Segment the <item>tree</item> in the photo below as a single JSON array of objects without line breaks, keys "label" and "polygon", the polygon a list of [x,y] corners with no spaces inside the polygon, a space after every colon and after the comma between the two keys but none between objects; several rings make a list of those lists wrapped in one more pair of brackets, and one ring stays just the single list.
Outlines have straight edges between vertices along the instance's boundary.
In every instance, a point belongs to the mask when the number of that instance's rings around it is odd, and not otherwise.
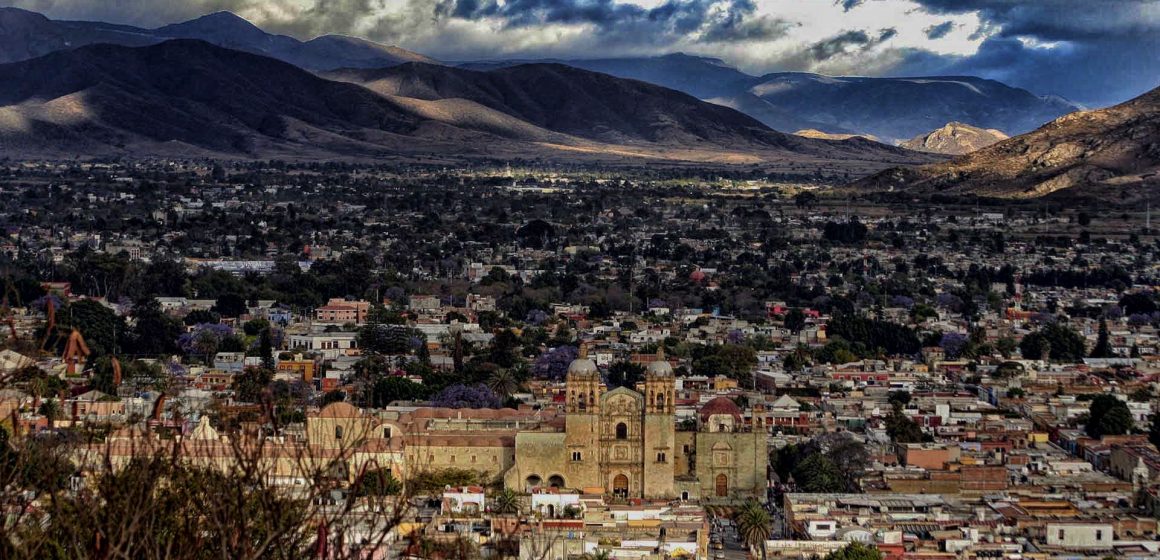
[{"label": "tree", "polygon": [[377,379],[370,386],[370,406],[376,408],[384,407],[395,401],[410,401],[423,400],[429,397],[429,389],[424,385],[416,383],[401,377],[390,376]]},{"label": "tree", "polygon": [[1160,449],[1160,413],[1154,413],[1149,416],[1150,423],[1149,426],[1149,441]]},{"label": "tree", "polygon": [[813,453],[797,464],[792,473],[800,491],[812,493],[826,493],[841,492],[846,489],[846,481],[843,473],[831,459],[820,453]]},{"label": "tree", "polygon": [[896,404],[899,406],[904,407],[911,402],[912,396],[910,392],[905,390],[898,390],[892,391],[888,394],[888,402],[892,405]]},{"label": "tree", "polygon": [[771,536],[771,518],[769,512],[755,500],[751,499],[746,501],[735,515],[738,534],[741,538],[750,548],[758,548],[762,550],[764,556],[764,542]]},{"label": "tree", "polygon": [[352,491],[356,497],[375,496],[392,496],[400,494],[402,490],[402,483],[393,476],[391,470],[386,468],[381,468],[367,471],[357,478],[352,485]]},{"label": "tree", "polygon": [[997,379],[1010,379],[1024,375],[1025,369],[1021,363],[1013,361],[1006,361],[997,366],[991,376]]},{"label": "tree", "polygon": [[1010,357],[1018,347],[1014,339],[1008,336],[1000,337],[996,342],[996,348],[1005,359]]},{"label": "tree", "polygon": [[1020,343],[1020,349],[1025,359],[1041,359],[1045,353],[1051,360],[1072,362],[1079,361],[1085,354],[1084,339],[1077,333],[1065,325],[1054,322],[1044,326],[1038,331],[1025,336]]},{"label": "tree", "polygon": [[1099,324],[1097,341],[1090,354],[1090,358],[1109,358],[1113,356],[1113,351],[1110,343],[1109,332],[1106,319],[1101,319]]},{"label": "tree", "polygon": [[794,196],[795,205],[799,208],[806,209],[813,207],[818,202],[818,195],[810,191],[802,191]]},{"label": "tree", "polygon": [[496,370],[490,377],[486,383],[488,388],[501,397],[506,398],[510,397],[518,390],[520,385],[519,381],[510,369],[502,368]]},{"label": "tree", "polygon": [[538,379],[552,379],[556,380],[563,379],[571,362],[578,358],[579,352],[575,346],[560,346],[543,353],[534,361],[532,369],[534,376]]},{"label": "tree", "polygon": [[156,299],[150,297],[138,301],[134,306],[131,314],[134,320],[134,324],[131,331],[134,353],[155,356],[172,355],[179,351],[176,342],[182,331],[181,323],[165,314],[161,309]]},{"label": "tree", "polygon": [[269,327],[260,332],[258,342],[258,350],[262,363],[262,367],[273,370],[276,364],[273,355],[273,345],[271,331]]},{"label": "tree", "polygon": [[219,314],[224,317],[239,317],[249,312],[245,299],[242,295],[235,293],[227,293],[219,296],[211,310]]},{"label": "tree", "polygon": [[486,386],[482,384],[471,386],[456,384],[447,387],[438,394],[433,397],[431,402],[432,406],[448,408],[490,408],[497,409],[501,407],[503,403],[502,399],[494,392]]},{"label": "tree", "polygon": [[854,542],[842,548],[834,551],[825,556],[823,560],[883,560],[883,555],[876,547]]},{"label": "tree", "polygon": [[1099,438],[1105,435],[1122,435],[1127,433],[1132,429],[1134,422],[1129,408],[1124,402],[1112,395],[1102,394],[1094,398],[1090,403],[1088,418],[1085,424],[1085,431],[1090,437]]},{"label": "tree", "polygon": [[125,341],[128,330],[122,317],[117,316],[113,310],[94,300],[80,300],[69,304],[62,309],[58,309],[55,314],[58,325],[55,333],[49,333],[48,342],[56,346],[57,352],[63,351],[70,331],[74,328],[80,331],[92,352],[93,356],[112,354],[118,350],[121,342]]},{"label": "tree", "polygon": [[886,420],[886,430],[891,439],[897,443],[918,443],[924,441],[925,435],[921,428],[915,421],[904,414],[901,408],[896,406],[888,416]]},{"label": "tree", "polygon": [[846,483],[846,491],[856,491],[858,480],[871,463],[869,451],[866,449],[865,445],[848,432],[833,432],[820,435],[813,440],[812,444],[835,465],[842,475]]},{"label": "tree", "polygon": [[804,312],[798,308],[793,308],[787,312],[783,321],[785,328],[794,333],[800,332],[806,323],[806,318]]},{"label": "tree", "polygon": [[494,512],[504,514],[518,514],[520,510],[519,496],[513,489],[505,488],[496,495],[494,501],[495,501]]},{"label": "tree", "polygon": [[256,403],[262,402],[264,393],[274,377],[274,371],[258,367],[249,367],[234,376],[232,387],[236,399],[243,402]]}]

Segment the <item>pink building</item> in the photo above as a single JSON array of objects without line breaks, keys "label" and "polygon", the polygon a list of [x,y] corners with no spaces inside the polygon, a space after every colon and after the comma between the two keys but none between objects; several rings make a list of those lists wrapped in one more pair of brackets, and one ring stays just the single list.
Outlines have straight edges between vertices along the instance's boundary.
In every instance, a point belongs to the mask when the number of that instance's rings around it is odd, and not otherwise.
[{"label": "pink building", "polygon": [[370,308],[370,302],[359,300],[346,300],[339,298],[331,298],[326,305],[315,310],[315,320],[320,323],[341,324],[351,323],[356,324],[362,324],[366,321]]}]

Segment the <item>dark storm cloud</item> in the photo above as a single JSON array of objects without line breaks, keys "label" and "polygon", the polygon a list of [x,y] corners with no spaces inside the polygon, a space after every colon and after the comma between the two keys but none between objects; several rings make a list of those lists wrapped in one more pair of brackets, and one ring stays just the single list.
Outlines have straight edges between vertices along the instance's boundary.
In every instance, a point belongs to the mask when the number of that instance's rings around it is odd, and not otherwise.
[{"label": "dark storm cloud", "polygon": [[1160,37],[1136,40],[1110,36],[1104,40],[1079,43],[1061,43],[1051,48],[1031,47],[1014,38],[993,37],[983,42],[977,53],[968,57],[941,56],[925,51],[913,50],[905,57],[905,61],[892,71],[892,75],[974,75],[993,79],[1040,94],[1055,94],[1092,107],[1105,106],[1123,101],[1160,86],[1160,61],[1149,53],[1160,53]]},{"label": "dark storm cloud", "polygon": [[819,62],[854,51],[867,49],[892,38],[897,34],[897,30],[893,28],[887,28],[879,31],[878,35],[874,37],[862,30],[849,30],[815,43],[809,47],[808,52],[812,59]]},{"label": "dark storm cloud", "polygon": [[835,0],[835,5],[838,5],[842,6],[843,10],[847,12],[859,5],[863,3],[866,0]]},{"label": "dark storm cloud", "polygon": [[821,61],[826,60],[834,56],[845,53],[848,47],[865,45],[870,42],[870,38],[867,33],[861,30],[851,30],[818,42],[810,46],[809,51],[811,56],[814,60]]},{"label": "dark storm cloud", "polygon": [[1045,41],[1078,41],[1103,39],[1110,33],[1132,36],[1152,34],[1160,30],[1160,22],[1156,21],[1156,0],[1036,0],[1032,1],[1012,0],[913,0],[930,12],[947,14],[976,12],[984,23],[1004,37],[1033,37]]},{"label": "dark storm cloud", "polygon": [[944,14],[977,13],[982,23],[976,37],[986,37],[976,54],[967,57],[940,56],[924,51],[911,51],[893,73],[912,75],[934,73],[976,75],[995,79],[1042,94],[1057,94],[1088,105],[1099,106],[1120,102],[1160,85],[1160,13],[1156,2],[1148,0],[1040,0],[1029,2],[1010,0],[915,0],[930,12]]},{"label": "dark storm cloud", "polygon": [[928,39],[935,40],[945,37],[948,33],[954,29],[955,25],[953,21],[948,20],[942,23],[925,28],[924,31]]},{"label": "dark storm cloud", "polygon": [[603,34],[619,34],[630,33],[643,41],[650,33],[660,37],[701,33],[702,42],[725,42],[749,40],[766,40],[783,36],[792,24],[776,18],[756,14],[756,7],[752,0],[732,0],[723,6],[713,0],[670,0],[654,8],[648,9],[632,4],[620,3],[613,0],[457,0],[444,0],[437,11],[451,17],[469,20],[485,18],[497,18],[507,27],[533,27],[548,24],[590,24]]}]

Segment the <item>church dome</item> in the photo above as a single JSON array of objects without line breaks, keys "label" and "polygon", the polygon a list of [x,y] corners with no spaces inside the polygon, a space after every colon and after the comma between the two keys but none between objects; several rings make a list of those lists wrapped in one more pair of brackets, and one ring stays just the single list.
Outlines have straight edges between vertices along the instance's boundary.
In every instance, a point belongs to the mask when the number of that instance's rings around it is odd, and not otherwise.
[{"label": "church dome", "polygon": [[646,374],[650,376],[674,376],[674,371],[671,365],[665,357],[662,346],[658,351],[655,360],[649,363],[646,369]]},{"label": "church dome", "polygon": [[594,374],[598,373],[598,369],[595,363],[591,359],[583,358],[577,358],[571,362],[568,368],[568,374]]},{"label": "church dome", "polygon": [[705,404],[699,411],[699,416],[703,422],[708,420],[712,415],[731,415],[736,420],[740,421],[742,416],[741,410],[734,401],[726,397],[716,397]]},{"label": "church dome", "polygon": [[594,361],[587,357],[587,349],[586,345],[581,345],[578,357],[570,363],[567,372],[570,375],[588,375],[599,374],[599,370]]}]

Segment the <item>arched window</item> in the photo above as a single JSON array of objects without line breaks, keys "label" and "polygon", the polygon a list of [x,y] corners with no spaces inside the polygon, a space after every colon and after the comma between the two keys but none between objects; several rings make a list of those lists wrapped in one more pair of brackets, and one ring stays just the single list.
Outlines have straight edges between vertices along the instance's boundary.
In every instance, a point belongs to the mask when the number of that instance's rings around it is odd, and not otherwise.
[{"label": "arched window", "polygon": [[663,393],[658,393],[655,400],[657,408],[663,408],[665,405],[665,399]]},{"label": "arched window", "polygon": [[617,424],[616,429],[616,439],[621,440],[627,439],[628,433],[628,429],[626,424],[622,422]]},{"label": "arched window", "polygon": [[720,474],[716,476],[715,485],[715,493],[717,497],[724,497],[728,496],[728,477],[724,474]]},{"label": "arched window", "polygon": [[580,411],[586,410],[586,399],[585,394],[581,393],[579,396],[577,406]]},{"label": "arched window", "polygon": [[335,426],[335,439],[337,440],[341,440],[343,436],[343,428],[340,424],[339,426]]}]

